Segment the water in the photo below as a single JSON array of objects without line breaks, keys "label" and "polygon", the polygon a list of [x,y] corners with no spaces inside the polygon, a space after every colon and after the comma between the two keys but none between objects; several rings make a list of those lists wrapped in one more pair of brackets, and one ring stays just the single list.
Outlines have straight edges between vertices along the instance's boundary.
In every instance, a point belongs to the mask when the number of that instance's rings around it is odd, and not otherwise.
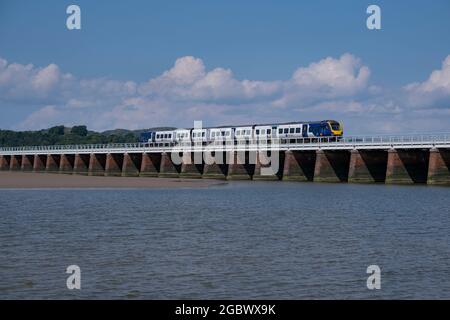
[{"label": "water", "polygon": [[[329,298],[406,298],[450,298],[450,189],[437,187],[267,182],[237,182],[206,189],[105,190],[0,190],[0,298],[64,298],[170,299],[179,298],[213,299],[274,298],[278,299]],[[381,290],[368,290],[366,286],[366,267],[375,263],[381,267]],[[66,285],[66,267],[73,264],[81,267],[81,290],[67,290]]]}]

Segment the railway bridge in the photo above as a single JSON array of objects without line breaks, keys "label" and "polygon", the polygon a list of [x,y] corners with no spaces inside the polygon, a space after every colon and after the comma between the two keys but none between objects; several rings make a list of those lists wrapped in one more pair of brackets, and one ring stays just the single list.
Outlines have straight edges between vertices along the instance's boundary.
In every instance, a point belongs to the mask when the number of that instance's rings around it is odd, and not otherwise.
[{"label": "railway bridge", "polygon": [[190,143],[180,145],[139,143],[96,145],[66,145],[23,147],[0,147],[0,170],[32,172],[112,176],[171,177],[261,180],[282,180],[330,182],[405,184],[424,183],[440,185],[450,185],[450,134],[428,134],[426,135],[392,136],[361,136],[343,137],[336,142],[336,138],[306,138],[285,140],[253,141],[215,141],[207,145],[197,145]]}]

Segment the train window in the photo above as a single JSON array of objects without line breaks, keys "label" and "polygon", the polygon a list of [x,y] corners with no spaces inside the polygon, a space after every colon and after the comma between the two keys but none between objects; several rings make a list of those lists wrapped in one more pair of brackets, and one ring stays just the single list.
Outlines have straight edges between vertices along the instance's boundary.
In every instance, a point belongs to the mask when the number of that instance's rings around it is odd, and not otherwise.
[{"label": "train window", "polygon": [[172,134],[168,134],[168,138],[172,138]]},{"label": "train window", "polygon": [[285,127],[284,132],[286,135],[289,131],[289,129],[287,128],[286,129]]},{"label": "train window", "polygon": [[258,128],[256,131],[256,135],[259,135],[260,130]]},{"label": "train window", "polygon": [[283,129],[280,128],[278,131],[280,135],[281,134],[283,133]]},{"label": "train window", "polygon": [[205,137],[205,132],[202,132],[202,137]]},{"label": "train window", "polygon": [[295,132],[298,133],[300,133],[300,127],[297,127]]},{"label": "train window", "polygon": [[251,135],[251,130],[246,130],[246,134],[249,135]]},{"label": "train window", "polygon": [[295,131],[295,129],[294,128],[290,128],[289,134],[290,133],[294,133]]},{"label": "train window", "polygon": [[264,129],[262,129],[261,132],[262,135],[266,134],[266,130]]},{"label": "train window", "polygon": [[267,134],[270,135],[271,133],[271,129],[267,129]]},{"label": "train window", "polygon": [[230,132],[228,130],[226,133],[226,136],[230,136]]}]

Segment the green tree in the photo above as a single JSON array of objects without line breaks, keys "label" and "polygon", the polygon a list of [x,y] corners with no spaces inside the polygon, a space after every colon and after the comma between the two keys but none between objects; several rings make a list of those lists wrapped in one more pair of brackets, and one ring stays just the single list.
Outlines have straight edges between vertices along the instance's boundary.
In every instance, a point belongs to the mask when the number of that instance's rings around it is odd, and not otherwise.
[{"label": "green tree", "polygon": [[72,134],[83,137],[87,136],[88,133],[87,126],[83,125],[79,125],[81,126],[76,126],[72,127],[71,132]]},{"label": "green tree", "polygon": [[49,129],[48,132],[51,136],[65,135],[64,134],[64,126],[62,125],[58,126],[56,126]]}]

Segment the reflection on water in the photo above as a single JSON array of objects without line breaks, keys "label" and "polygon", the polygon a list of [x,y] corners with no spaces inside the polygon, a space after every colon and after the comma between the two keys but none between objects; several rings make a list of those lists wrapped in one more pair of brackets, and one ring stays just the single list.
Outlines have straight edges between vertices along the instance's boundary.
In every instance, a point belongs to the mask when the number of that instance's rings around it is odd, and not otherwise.
[{"label": "reflection on water", "polygon": [[[436,187],[266,182],[237,182],[208,189],[111,190],[2,190],[0,194],[0,298],[122,298],[126,299],[157,298],[281,298],[292,299],[315,298],[450,298],[450,228],[449,189]],[[366,288],[366,267],[372,264],[380,265],[382,273],[382,288],[376,292]],[[73,264],[81,267],[81,291],[71,291],[66,288],[66,267]]]}]

